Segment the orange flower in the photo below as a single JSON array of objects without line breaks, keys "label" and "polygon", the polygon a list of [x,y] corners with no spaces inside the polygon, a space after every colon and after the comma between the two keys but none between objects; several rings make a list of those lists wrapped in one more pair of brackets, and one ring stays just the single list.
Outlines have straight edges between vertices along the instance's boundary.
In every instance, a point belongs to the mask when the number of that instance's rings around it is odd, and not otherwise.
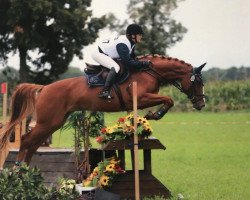
[{"label": "orange flower", "polygon": [[107,132],[106,128],[104,126],[101,130],[101,133],[104,134]]},{"label": "orange flower", "polygon": [[101,136],[97,136],[99,137],[96,137],[96,143],[97,141],[100,145],[103,141],[105,139]]},{"label": "orange flower", "polygon": [[125,118],[123,117],[124,118],[120,118],[119,117],[118,122],[123,123],[125,122]]},{"label": "orange flower", "polygon": [[125,170],[121,170],[123,169],[118,165],[115,165],[115,171],[118,173],[125,173]]}]

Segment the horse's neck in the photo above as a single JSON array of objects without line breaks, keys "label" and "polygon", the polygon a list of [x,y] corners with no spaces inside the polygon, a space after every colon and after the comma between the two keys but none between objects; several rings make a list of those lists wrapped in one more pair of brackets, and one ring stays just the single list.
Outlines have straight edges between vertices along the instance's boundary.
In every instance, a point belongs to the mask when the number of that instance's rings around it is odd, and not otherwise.
[{"label": "horse's neck", "polygon": [[160,58],[162,59],[160,60],[152,60],[152,62],[155,68],[158,72],[159,73],[167,79],[171,79],[169,80],[176,79],[181,79],[188,74],[192,73],[192,71],[193,67],[189,64],[184,62],[177,59]]}]

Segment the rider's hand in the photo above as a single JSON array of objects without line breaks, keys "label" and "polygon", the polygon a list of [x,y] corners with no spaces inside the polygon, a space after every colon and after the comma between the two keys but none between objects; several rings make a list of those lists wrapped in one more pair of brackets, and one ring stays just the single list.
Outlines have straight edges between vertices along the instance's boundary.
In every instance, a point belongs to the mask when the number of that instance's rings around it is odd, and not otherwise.
[{"label": "rider's hand", "polygon": [[146,61],[142,61],[142,67],[144,68],[148,68],[150,66],[151,62],[148,60],[144,60]]}]

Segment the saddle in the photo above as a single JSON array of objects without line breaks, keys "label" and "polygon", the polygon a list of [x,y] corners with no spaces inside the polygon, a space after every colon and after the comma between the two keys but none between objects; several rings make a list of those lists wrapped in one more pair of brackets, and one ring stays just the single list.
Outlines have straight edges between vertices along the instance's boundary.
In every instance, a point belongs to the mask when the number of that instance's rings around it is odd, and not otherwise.
[{"label": "saddle", "polygon": [[[89,87],[104,86],[109,70],[109,69],[106,68],[100,65],[94,65],[86,63],[86,67],[84,71],[89,85]],[[119,100],[121,110],[126,110],[126,106],[121,93],[120,89],[118,85],[124,83],[128,78],[130,74],[128,68],[127,68],[118,62],[116,61],[119,65],[120,66],[120,70],[114,84],[113,85],[114,90]]]},{"label": "saddle", "polygon": [[[87,79],[89,86],[89,87],[104,86],[107,75],[108,75],[109,69],[100,65],[95,65],[87,63],[86,62],[86,67],[84,70],[85,75]],[[128,78],[130,74],[128,69],[124,66],[121,63],[117,62],[119,64],[120,68],[120,70],[114,84],[119,84],[117,85],[124,83]]]}]

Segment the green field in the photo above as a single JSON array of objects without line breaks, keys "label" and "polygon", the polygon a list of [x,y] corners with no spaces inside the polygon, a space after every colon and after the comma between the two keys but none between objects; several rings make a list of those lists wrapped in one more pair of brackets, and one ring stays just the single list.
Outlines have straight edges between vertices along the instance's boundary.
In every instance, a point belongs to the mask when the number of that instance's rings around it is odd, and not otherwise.
[{"label": "green field", "polygon": [[[152,121],[151,124],[154,130],[153,136],[159,139],[167,148],[166,150],[154,150],[152,153],[153,174],[172,192],[173,199],[177,199],[178,194],[182,194],[184,199],[199,200],[233,200],[250,199],[250,118],[250,112],[231,112],[221,113],[199,112],[191,112],[189,113],[170,113],[159,121]],[[60,134],[58,132],[54,135],[53,146],[72,146],[73,142],[72,138],[72,134],[64,132]],[[127,113],[114,113],[112,114],[106,114],[105,117],[107,124],[113,123],[117,118]],[[126,163],[130,163],[128,155]],[[96,147],[96,143],[92,144]]]}]

